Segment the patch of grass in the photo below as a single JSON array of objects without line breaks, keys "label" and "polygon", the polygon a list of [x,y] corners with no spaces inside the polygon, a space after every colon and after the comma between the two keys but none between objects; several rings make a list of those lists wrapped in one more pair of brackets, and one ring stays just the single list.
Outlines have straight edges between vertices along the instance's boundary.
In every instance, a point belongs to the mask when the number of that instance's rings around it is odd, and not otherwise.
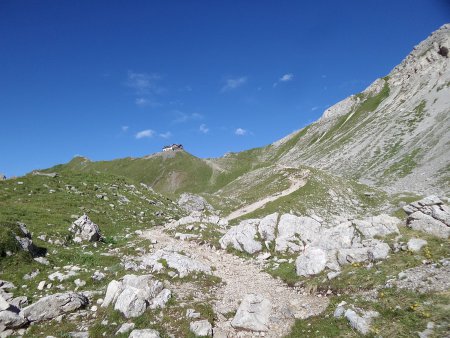
[{"label": "patch of grass", "polygon": [[408,154],[404,156],[401,160],[397,161],[384,171],[383,176],[388,177],[394,176],[398,178],[404,177],[411,173],[412,171],[417,165],[416,159],[423,149],[417,148],[412,151]]}]

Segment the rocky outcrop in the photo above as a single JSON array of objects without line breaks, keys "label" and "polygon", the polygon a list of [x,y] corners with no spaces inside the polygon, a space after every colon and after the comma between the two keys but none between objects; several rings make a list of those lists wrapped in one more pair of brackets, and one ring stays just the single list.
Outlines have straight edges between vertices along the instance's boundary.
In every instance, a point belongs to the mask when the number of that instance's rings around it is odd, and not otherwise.
[{"label": "rocky outcrop", "polygon": [[261,296],[256,294],[247,294],[243,299],[231,323],[234,328],[238,329],[254,331],[260,331],[264,332],[269,330],[269,319],[272,310],[272,306],[269,300],[265,299]]},{"label": "rocky outcrop", "polygon": [[139,276],[135,275],[125,275],[122,281],[118,281],[114,280],[109,283],[104,300],[101,306],[106,307],[114,303],[114,309],[122,313],[127,318],[132,318],[137,317],[143,314],[147,308],[163,308],[171,296],[170,290],[164,288],[164,286],[160,281],[156,280],[150,275],[143,275]]},{"label": "rocky outcrop", "polygon": [[38,322],[52,319],[64,314],[74,311],[87,306],[89,302],[87,297],[79,293],[69,292],[65,293],[60,293],[47,296],[40,299],[36,302],[24,308],[19,314],[31,322]]},{"label": "rocky outcrop", "polygon": [[76,242],[87,241],[92,242],[99,241],[102,237],[98,225],[92,222],[87,215],[83,215],[75,221],[68,230],[74,234],[74,241]]},{"label": "rocky outcrop", "polygon": [[296,252],[300,253],[296,261],[297,274],[304,276],[314,275],[326,269],[339,270],[341,265],[360,262],[384,260],[390,252],[390,246],[375,237],[383,237],[390,234],[399,233],[398,225],[401,220],[384,214],[359,220],[345,221],[337,225],[333,224],[321,223],[315,218],[304,216],[297,216],[290,214],[284,214],[278,219],[278,214],[276,213],[261,219],[254,219],[242,221],[239,225],[233,227],[219,240],[222,248],[232,247],[237,250],[253,254],[261,251],[265,248],[275,247],[275,251],[283,253],[288,252],[292,253]]},{"label": "rocky outcrop", "polygon": [[211,267],[203,263],[176,251],[172,251],[168,248],[166,249],[159,250],[154,253],[142,256],[140,268],[145,269],[150,267],[152,272],[159,272],[167,268],[175,270],[178,274],[180,278],[186,277],[188,275],[192,273],[202,273],[211,274]]},{"label": "rocky outcrop", "polygon": [[404,211],[408,214],[407,225],[412,229],[425,232],[438,237],[446,239],[450,234],[450,209],[436,196],[429,196],[421,200],[414,202],[403,207]]}]

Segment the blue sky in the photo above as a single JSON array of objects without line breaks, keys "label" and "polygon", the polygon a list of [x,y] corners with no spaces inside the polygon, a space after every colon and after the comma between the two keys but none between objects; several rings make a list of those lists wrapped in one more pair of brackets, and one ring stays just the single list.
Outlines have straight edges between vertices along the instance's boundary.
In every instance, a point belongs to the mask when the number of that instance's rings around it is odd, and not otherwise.
[{"label": "blue sky", "polygon": [[164,144],[182,143],[187,151],[199,157],[218,157],[229,151],[238,151],[268,144],[316,120],[325,108],[350,95],[361,91],[378,77],[384,76],[408,54],[414,46],[450,19],[450,4],[444,0],[375,1],[249,1],[40,1],[2,0],[0,7],[0,171],[11,176],[69,161],[77,153],[98,161],[130,156],[137,157],[159,151]]}]

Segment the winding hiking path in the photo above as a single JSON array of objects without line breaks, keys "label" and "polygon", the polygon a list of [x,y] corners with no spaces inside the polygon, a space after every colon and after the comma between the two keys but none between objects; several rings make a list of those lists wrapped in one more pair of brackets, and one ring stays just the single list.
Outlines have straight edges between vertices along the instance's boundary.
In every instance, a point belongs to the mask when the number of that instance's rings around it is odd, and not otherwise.
[{"label": "winding hiking path", "polygon": [[[253,212],[262,207],[266,205],[267,203],[275,201],[282,197],[286,196],[294,192],[305,185],[307,182],[307,174],[302,177],[290,176],[289,179],[291,183],[290,187],[287,189],[273,195],[268,196],[264,198],[246,206],[240,208],[232,212],[227,216],[223,218],[228,221],[238,218],[246,214]],[[282,167],[285,169],[289,169],[289,167]]]},{"label": "winding hiking path", "polygon": [[[182,241],[176,239],[165,233],[163,228],[154,228],[143,233],[142,237],[157,241],[155,249],[170,247],[183,252],[192,258],[216,268],[212,273],[221,279],[224,283],[214,294],[215,301],[213,305],[214,311],[218,314],[218,321],[214,322],[215,331],[224,333],[223,337],[236,337],[237,333],[230,325],[231,320],[227,320],[222,314],[237,310],[240,300],[248,293],[256,293],[261,295],[272,303],[272,313],[269,325],[269,332],[266,333],[266,337],[281,337],[289,333],[295,318],[304,318],[321,313],[327,307],[328,299],[301,295],[281,281],[262,271],[260,266],[256,261],[240,258],[221,250],[217,250],[207,245],[200,245],[194,242]],[[250,332],[240,332],[239,337],[250,337],[254,335]]]}]

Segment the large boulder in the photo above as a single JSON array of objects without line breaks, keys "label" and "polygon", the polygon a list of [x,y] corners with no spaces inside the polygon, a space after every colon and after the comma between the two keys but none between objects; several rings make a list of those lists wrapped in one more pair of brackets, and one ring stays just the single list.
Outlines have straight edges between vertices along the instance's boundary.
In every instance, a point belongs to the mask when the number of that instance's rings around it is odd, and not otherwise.
[{"label": "large boulder", "polygon": [[47,296],[42,298],[36,302],[24,308],[19,314],[31,322],[37,322],[52,319],[64,314],[77,310],[86,306],[89,302],[87,297],[79,293],[71,292],[60,293]]},{"label": "large boulder", "polygon": [[326,266],[327,260],[327,255],[325,251],[319,248],[315,247],[307,247],[305,251],[297,258],[296,263],[296,269],[297,275],[302,276],[308,276],[317,274],[324,270]]},{"label": "large boulder", "polygon": [[178,205],[183,209],[190,213],[196,211],[212,211],[213,207],[202,197],[194,194],[188,193],[183,193],[178,200]]},{"label": "large boulder", "polygon": [[112,304],[114,304],[114,309],[121,312],[126,318],[132,318],[137,317],[143,314],[147,308],[155,309],[158,308],[163,308],[170,298],[171,294],[170,290],[164,288],[163,283],[155,279],[150,275],[124,275],[122,282],[114,280],[109,283],[104,300],[101,307],[107,307]]},{"label": "large boulder", "polygon": [[196,273],[200,272],[208,274],[211,274],[211,268],[207,265],[190,257],[168,249],[163,249],[155,252],[155,253],[148,255],[144,255],[141,259],[141,267],[144,268],[151,267],[153,272],[157,272],[161,271],[166,268],[170,268],[176,270],[181,278],[185,277],[192,273]]},{"label": "large boulder", "polygon": [[102,238],[98,225],[91,221],[87,215],[84,215],[79,218],[75,220],[69,229],[70,232],[74,233],[74,239],[76,242],[87,241],[93,242],[98,241]]},{"label": "large boulder", "polygon": [[238,225],[231,228],[219,241],[222,248],[225,249],[230,246],[236,250],[246,252],[250,254],[253,254],[262,250],[262,246],[260,242],[256,240],[257,230],[257,225],[259,224],[259,220],[252,220],[244,220]]},{"label": "large boulder", "polygon": [[253,294],[247,294],[243,299],[238,309],[236,314],[231,323],[234,328],[239,329],[254,331],[269,331],[269,318],[272,310],[272,306],[269,300],[265,299],[261,295]]},{"label": "large boulder", "polygon": [[115,304],[114,309],[119,311],[127,318],[131,318],[138,317],[144,313],[147,307],[146,296],[144,291],[134,287],[130,286],[126,286],[124,290],[120,294],[117,299]]},{"label": "large boulder", "polygon": [[407,225],[412,229],[428,233],[438,237],[446,239],[450,236],[450,209],[436,196],[429,196],[425,198],[407,205],[403,209],[408,214]]},{"label": "large boulder", "polygon": [[278,226],[278,235],[275,242],[275,250],[281,252],[289,251],[292,252],[296,252],[300,251],[304,248],[304,244],[314,242],[320,239],[321,225],[318,221],[310,217],[299,217],[289,214],[285,214],[281,216]]}]

